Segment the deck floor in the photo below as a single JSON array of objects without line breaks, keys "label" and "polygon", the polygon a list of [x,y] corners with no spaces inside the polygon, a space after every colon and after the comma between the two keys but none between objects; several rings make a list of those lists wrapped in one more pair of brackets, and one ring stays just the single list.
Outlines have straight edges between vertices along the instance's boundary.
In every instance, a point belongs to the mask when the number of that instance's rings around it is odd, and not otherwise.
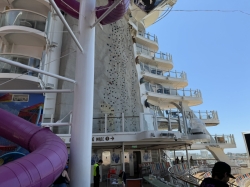
[{"label": "deck floor", "polygon": [[[118,187],[118,186],[115,186],[110,184],[108,186],[106,182],[101,182],[99,187]],[[143,184],[143,187],[153,187],[150,184],[147,184],[145,183]],[[93,187],[93,184],[90,186]],[[120,187],[120,186],[119,186]]]}]

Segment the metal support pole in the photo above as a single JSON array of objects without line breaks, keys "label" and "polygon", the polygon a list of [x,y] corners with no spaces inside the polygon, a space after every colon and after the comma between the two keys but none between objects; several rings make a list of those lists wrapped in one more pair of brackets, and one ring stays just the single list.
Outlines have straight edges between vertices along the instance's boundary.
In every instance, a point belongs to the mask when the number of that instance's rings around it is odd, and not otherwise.
[{"label": "metal support pole", "polygon": [[46,127],[59,126],[71,126],[71,123],[42,123],[41,126]]},{"label": "metal support pole", "polygon": [[[67,22],[63,16],[61,12],[55,3],[54,0],[49,0],[49,1],[59,17],[68,31],[71,36],[76,44],[78,46],[79,50],[83,52],[83,49],[81,45],[74,34]],[[80,13],[79,15],[81,15]]]},{"label": "metal support pole", "polygon": [[124,148],[124,142],[122,142],[122,151],[123,159],[122,160],[123,164],[122,162],[123,166],[122,166],[124,173],[125,171],[125,161]]},{"label": "metal support pole", "polygon": [[45,71],[41,70],[37,68],[32,67],[27,65],[22,64],[18,62],[13,61],[5,58],[0,57],[0,61],[9,64],[19,67],[29,70],[40,73],[46,75],[56,78],[70,82],[75,83],[76,83],[76,81],[62,76],[55,74]]},{"label": "metal support pole", "polygon": [[159,162],[161,162],[162,158],[161,149],[158,150],[159,154]]},{"label": "metal support pole", "polygon": [[80,15],[78,24],[79,26],[79,34],[78,39],[84,50],[84,53],[77,49],[76,58],[75,75],[77,83],[75,84],[74,99],[73,111],[72,128],[71,138],[70,159],[72,169],[70,179],[71,177],[71,187],[78,187],[82,186],[86,187],[90,186],[91,182],[91,161],[92,139],[93,110],[94,80],[94,65],[95,43],[95,28],[91,29],[91,25],[95,22],[95,1],[91,0],[80,0]]},{"label": "metal support pole", "polygon": [[181,134],[182,133],[181,124],[180,117],[178,113],[178,130]]},{"label": "metal support pole", "polygon": [[183,104],[181,101],[181,110],[183,119],[184,129],[186,136],[187,134],[187,120],[185,114],[185,112],[183,108]]},{"label": "metal support pole", "polygon": [[168,114],[168,131],[172,131],[171,121],[170,117],[171,111],[171,109]]},{"label": "metal support pole", "polygon": [[185,143],[186,156],[188,165],[189,173],[190,171],[190,165],[188,153],[187,146]]},{"label": "metal support pole", "polygon": [[122,132],[124,132],[125,119],[124,118],[124,113],[122,113]]},{"label": "metal support pole", "polygon": [[[70,121],[69,119],[70,124],[72,124],[72,112],[70,115]],[[68,131],[70,135],[71,133],[71,125],[69,127],[69,131]]]},{"label": "metal support pole", "polygon": [[104,132],[107,133],[107,128],[108,116],[107,118],[108,114],[105,114],[105,128]]}]

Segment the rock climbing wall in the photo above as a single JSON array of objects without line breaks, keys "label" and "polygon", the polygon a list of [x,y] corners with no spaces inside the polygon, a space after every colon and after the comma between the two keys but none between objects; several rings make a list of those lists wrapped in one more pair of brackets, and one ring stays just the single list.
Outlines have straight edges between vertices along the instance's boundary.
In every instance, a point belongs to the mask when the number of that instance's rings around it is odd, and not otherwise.
[{"label": "rock climbing wall", "polygon": [[121,113],[124,113],[125,119],[125,131],[139,131],[139,114],[142,110],[142,107],[140,103],[139,88],[139,84],[137,80],[137,72],[135,67],[135,63],[133,51],[132,40],[127,20],[123,19],[102,28],[104,29],[96,28],[96,40],[95,71],[95,84],[94,107],[94,116],[97,120],[94,120],[94,132],[103,132],[104,128],[103,119],[97,119],[103,117],[102,113],[108,113],[108,132],[118,132],[122,130],[121,124],[122,120]]},{"label": "rock climbing wall", "polygon": [[[127,20],[123,19],[109,25],[103,26],[103,30],[100,26],[96,26],[95,57],[95,74],[94,97],[94,108],[93,133],[97,133],[104,132],[104,114],[107,113],[108,117],[108,121],[107,132],[120,132],[122,129],[122,113],[124,113],[125,121],[125,131],[139,131],[139,115],[142,110],[142,106],[140,102],[139,87],[139,83],[137,80],[137,74],[133,51],[132,40]],[[62,52],[61,56],[71,53],[69,55],[62,58],[60,64],[60,75],[63,75],[67,77],[74,78],[75,70],[75,51],[76,47],[68,33],[65,33],[63,39]],[[55,121],[64,117],[73,108],[73,94],[58,94],[56,108]],[[73,88],[73,84],[63,81],[59,81],[58,89],[66,89]],[[77,20],[70,17],[66,16],[68,22],[73,30],[73,31],[77,31]],[[54,128],[54,132],[59,133],[67,133],[67,127]]]}]

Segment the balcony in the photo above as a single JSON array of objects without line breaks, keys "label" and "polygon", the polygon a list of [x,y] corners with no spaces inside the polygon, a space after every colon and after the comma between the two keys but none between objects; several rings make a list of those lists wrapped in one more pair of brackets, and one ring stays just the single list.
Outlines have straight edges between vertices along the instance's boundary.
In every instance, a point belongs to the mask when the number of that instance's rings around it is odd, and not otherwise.
[{"label": "balcony", "polygon": [[206,126],[215,126],[219,124],[220,123],[217,111],[193,111],[194,114],[206,124]]},{"label": "balcony", "polygon": [[223,148],[236,148],[236,144],[235,142],[234,135],[230,135],[232,134],[228,135],[210,135],[210,140],[208,141],[197,142],[197,141],[192,145],[191,149],[197,150],[198,149],[202,149],[206,148],[206,146],[220,147]]},{"label": "balcony", "polygon": [[0,23],[0,36],[5,39],[8,43],[14,43],[15,45],[19,45],[38,46],[43,47],[46,43],[46,26],[47,18],[44,16],[40,14],[31,11],[25,10],[10,9],[6,11],[1,14]]},{"label": "balcony", "polygon": [[[192,144],[194,137],[190,139],[188,137],[184,138],[185,132],[181,132],[177,130],[173,131],[162,130],[158,129],[158,125],[157,117],[152,114],[142,113],[137,116],[131,116],[124,113],[105,113],[100,114],[94,114],[93,121],[93,131],[92,140],[93,146],[106,145],[104,146],[113,145],[120,145],[120,142],[126,142],[127,146],[129,143],[137,145],[148,145],[150,144],[164,148],[167,146],[173,146],[173,144],[178,144],[181,148],[181,146],[185,146],[185,143]],[[61,131],[54,132],[65,141],[66,144],[70,144],[70,137],[71,127],[61,127]],[[199,134],[198,138],[208,142],[207,134]],[[168,145],[165,143],[169,141]]]},{"label": "balcony", "polygon": [[[197,118],[201,120],[207,126],[215,126],[219,124],[220,123],[217,111],[184,111],[187,113],[185,113],[187,118],[190,118],[190,116],[193,118]],[[167,113],[165,114],[170,115],[171,123],[173,129],[177,129],[178,128],[178,124],[177,122],[178,118],[181,113],[179,110],[171,109],[170,110],[165,112]],[[163,128],[165,128],[167,127],[166,122],[167,124],[167,120],[162,120],[162,124]]]},{"label": "balcony", "polygon": [[159,47],[158,44],[158,40],[156,36],[154,35],[148,34],[150,33],[146,33],[142,31],[138,31],[136,37],[137,43],[138,43],[151,49],[154,51],[158,51]]},{"label": "balcony", "polygon": [[13,9],[24,9],[28,10],[41,14],[45,16],[47,16],[49,11],[51,10],[51,6],[49,2],[49,0],[41,0],[29,1],[29,3],[25,3],[26,0],[8,0],[11,4]]},{"label": "balcony", "polygon": [[[14,89],[37,89],[40,82],[39,77],[38,79],[39,74],[36,72],[31,71],[26,69],[11,65],[0,61],[0,84],[7,81],[7,80],[12,79],[11,81],[6,84],[1,85],[1,89],[3,90]],[[24,56],[16,54],[0,54],[0,57],[15,61],[28,66],[35,67],[39,69],[41,65],[40,59],[38,59],[31,57]]]},{"label": "balcony", "polygon": [[170,54],[164,53],[161,52],[157,53],[146,47],[139,44],[136,44],[137,53],[139,60],[150,65],[155,66],[166,71],[170,71],[173,67],[172,57]]},{"label": "balcony", "polygon": [[188,85],[187,76],[185,72],[180,72],[174,71],[176,72],[170,71],[165,71],[154,66],[149,65],[141,62],[140,64],[140,68],[141,68],[144,80],[149,82],[153,82],[158,84],[161,83],[165,83],[170,84],[175,88],[179,89],[180,88],[186,87]]},{"label": "balcony", "polygon": [[176,0],[160,1],[162,0],[156,1],[154,2],[153,7],[151,3],[151,5],[147,5],[143,2],[139,0],[132,0],[130,4],[130,10],[133,17],[138,21],[143,21],[145,27],[148,27],[157,21],[157,19],[161,17],[161,12],[167,12],[163,14],[168,14],[168,12],[170,12],[173,6],[176,2]]},{"label": "balcony", "polygon": [[146,82],[145,84],[145,88],[147,92],[147,101],[151,104],[155,106],[159,106],[162,109],[176,108],[176,106],[172,104],[171,103],[171,102],[175,102],[184,101],[188,103],[188,106],[194,106],[202,104],[202,95],[200,90],[181,90],[175,89],[168,87],[163,87],[162,85],[158,84],[153,84]]}]

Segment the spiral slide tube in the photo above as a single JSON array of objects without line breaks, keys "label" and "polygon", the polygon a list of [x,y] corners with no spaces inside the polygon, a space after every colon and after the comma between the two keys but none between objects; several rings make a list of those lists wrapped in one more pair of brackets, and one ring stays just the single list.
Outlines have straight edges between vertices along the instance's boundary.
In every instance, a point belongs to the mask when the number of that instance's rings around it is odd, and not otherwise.
[{"label": "spiral slide tube", "polygon": [[[121,0],[121,2],[100,22],[103,25],[109,24],[119,20],[120,19],[121,19],[126,12],[129,6],[129,0]],[[79,18],[79,10],[80,4],[78,1],[74,0],[54,0],[58,7],[65,12],[73,17],[77,19]],[[108,4],[104,6],[96,7],[96,17],[98,18],[102,16],[114,2],[114,0],[108,0]]]},{"label": "spiral slide tube", "polygon": [[65,143],[48,129],[38,127],[31,123],[19,117],[1,109],[0,110],[0,136],[20,145],[20,146],[25,148],[31,152],[30,154],[14,161],[6,164],[0,167],[0,187],[47,187],[51,185],[57,178],[63,170],[66,164],[68,156],[67,149]]}]

